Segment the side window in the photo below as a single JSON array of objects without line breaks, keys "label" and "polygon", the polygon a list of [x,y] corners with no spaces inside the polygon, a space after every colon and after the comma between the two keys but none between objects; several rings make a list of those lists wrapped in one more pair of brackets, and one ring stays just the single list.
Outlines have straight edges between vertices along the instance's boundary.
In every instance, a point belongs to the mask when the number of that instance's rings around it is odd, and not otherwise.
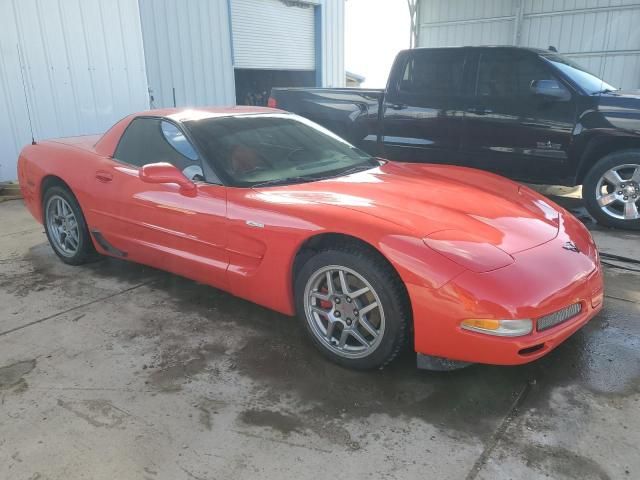
[{"label": "side window", "polygon": [[114,154],[114,158],[125,163],[140,167],[147,164],[161,162],[168,162],[174,165],[192,180],[203,180],[203,175],[199,160],[194,148],[175,124],[156,118],[137,118],[132,121],[123,134]]},{"label": "side window", "polygon": [[176,151],[190,160],[197,161],[198,159],[197,153],[191,144],[186,138],[181,130],[174,124],[166,121],[161,122],[162,133],[167,141]]},{"label": "side window", "polygon": [[436,50],[432,51],[415,51],[407,63],[399,87],[400,91],[404,93],[438,96],[456,96],[462,93],[465,53],[460,51],[453,51]]},{"label": "side window", "polygon": [[493,52],[488,54],[481,54],[478,68],[476,86],[476,95],[482,97],[513,98],[531,96],[530,86],[533,80],[557,80],[551,72],[539,61],[533,56],[503,52]]}]

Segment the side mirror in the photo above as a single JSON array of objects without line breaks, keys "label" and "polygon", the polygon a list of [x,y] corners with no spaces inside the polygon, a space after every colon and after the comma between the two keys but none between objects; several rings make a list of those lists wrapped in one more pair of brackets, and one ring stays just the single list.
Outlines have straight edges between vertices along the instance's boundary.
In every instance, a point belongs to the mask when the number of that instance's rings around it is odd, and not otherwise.
[{"label": "side mirror", "polygon": [[144,183],[167,184],[171,183],[179,185],[184,192],[192,192],[196,190],[196,185],[182,174],[176,167],[169,163],[163,162],[158,163],[148,164],[142,167],[139,172],[139,177]]},{"label": "side mirror", "polygon": [[533,80],[530,85],[530,89],[533,94],[544,98],[562,101],[566,101],[570,99],[571,95],[567,89],[559,82],[555,80]]}]

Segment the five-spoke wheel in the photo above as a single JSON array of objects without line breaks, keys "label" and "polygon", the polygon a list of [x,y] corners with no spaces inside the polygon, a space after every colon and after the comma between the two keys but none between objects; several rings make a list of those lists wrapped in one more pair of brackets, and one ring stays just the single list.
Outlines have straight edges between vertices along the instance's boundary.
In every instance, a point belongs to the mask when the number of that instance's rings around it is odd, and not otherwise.
[{"label": "five-spoke wheel", "polygon": [[411,320],[408,298],[404,285],[391,265],[375,251],[355,245],[337,246],[317,252],[306,261],[296,276],[295,287],[297,309],[315,345],[328,357],[335,362],[353,368],[378,368],[384,366],[396,356],[404,344]]},{"label": "five-spoke wheel", "polygon": [[52,242],[54,248],[62,255],[66,257],[72,257],[77,251],[79,244],[79,232],[77,220],[68,202],[59,195],[53,195],[48,198],[46,206],[46,214],[47,226]]},{"label": "five-spoke wheel", "polygon": [[368,355],[378,346],[384,333],[385,317],[379,296],[367,280],[353,270],[344,266],[332,265],[318,269],[308,281],[305,291],[305,311],[312,330],[319,340],[337,355],[348,358],[356,358]]},{"label": "five-spoke wheel", "polygon": [[54,251],[63,262],[73,265],[78,265],[93,260],[97,255],[90,237],[82,211],[75,197],[68,189],[61,185],[53,185],[45,189],[43,201],[43,213],[45,230],[50,243]]}]

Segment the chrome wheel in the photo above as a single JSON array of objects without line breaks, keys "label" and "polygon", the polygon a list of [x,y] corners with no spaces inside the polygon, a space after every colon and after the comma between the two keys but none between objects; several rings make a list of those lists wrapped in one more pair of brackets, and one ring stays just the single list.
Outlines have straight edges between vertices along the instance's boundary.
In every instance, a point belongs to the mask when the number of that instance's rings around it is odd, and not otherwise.
[{"label": "chrome wheel", "polygon": [[383,307],[379,297],[369,282],[354,270],[343,266],[331,265],[320,269],[313,273],[306,284],[304,295],[304,305],[306,319],[314,336],[330,351],[344,358],[360,358],[368,356],[379,346],[385,332],[385,319]]},{"label": "chrome wheel", "polygon": [[621,220],[635,220],[640,219],[640,164],[624,164],[615,167],[605,172],[596,185],[596,199],[602,211],[611,217]]},{"label": "chrome wheel", "polygon": [[62,197],[58,195],[53,195],[48,200],[45,208],[46,224],[53,247],[62,255],[66,257],[73,257],[78,251],[80,243],[80,234],[77,220],[69,203]]}]

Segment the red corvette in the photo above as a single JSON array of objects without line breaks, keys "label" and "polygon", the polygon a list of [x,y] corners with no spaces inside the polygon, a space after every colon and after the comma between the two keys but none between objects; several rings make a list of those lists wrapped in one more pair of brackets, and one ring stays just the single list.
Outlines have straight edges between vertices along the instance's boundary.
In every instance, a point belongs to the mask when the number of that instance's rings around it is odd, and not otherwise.
[{"label": "red corvette", "polygon": [[239,107],[226,109],[156,110],[128,116],[103,135],[49,140],[23,148],[18,165],[20,184],[30,212],[43,224],[54,251],[64,262],[75,265],[87,262],[99,254],[125,258],[194,279],[278,311],[301,318],[314,344],[333,361],[354,368],[380,367],[391,361],[411,338],[421,367],[453,367],[469,362],[509,365],[526,363],[545,355],[591,319],[603,306],[603,281],[597,250],[586,228],[566,211],[526,187],[486,172],[456,166],[403,164],[373,158],[308,120],[277,110]]}]

